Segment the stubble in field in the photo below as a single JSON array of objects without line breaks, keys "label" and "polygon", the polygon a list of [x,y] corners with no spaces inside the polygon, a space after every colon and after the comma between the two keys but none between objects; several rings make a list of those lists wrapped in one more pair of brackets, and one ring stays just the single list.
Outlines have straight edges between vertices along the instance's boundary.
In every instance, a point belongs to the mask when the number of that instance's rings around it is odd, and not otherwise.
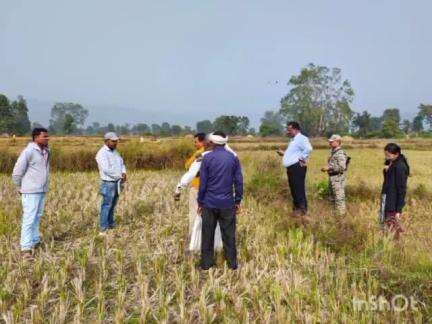
[{"label": "stubble in field", "polygon": [[[105,238],[98,237],[98,218],[100,202],[98,177],[96,173],[54,173],[42,227],[44,244],[33,263],[24,262],[19,255],[19,237],[21,214],[19,198],[8,176],[1,176],[0,237],[0,312],[5,322],[72,322],[106,321],[111,322],[290,322],[360,322],[400,319],[422,322],[431,316],[432,277],[431,256],[431,173],[427,166],[432,162],[432,154],[418,151],[408,152],[414,175],[410,178],[409,204],[406,209],[406,236],[399,246],[382,233],[376,222],[382,159],[380,150],[366,149],[349,152],[353,157],[348,186],[349,215],[341,219],[332,214],[331,205],[319,195],[318,184],[326,179],[319,171],[328,151],[315,151],[309,168],[308,185],[311,214],[309,223],[304,226],[291,217],[285,174],[274,152],[242,152],[240,156],[245,169],[246,193],[243,212],[238,219],[238,246],[241,269],[235,272],[229,271],[220,255],[217,268],[202,274],[196,267],[199,257],[186,255],[188,225],[186,196],[177,204],[172,198],[172,192],[180,175],[179,171],[134,171],[129,176],[130,181],[117,209],[118,227]],[[352,300],[367,300],[372,296],[383,296],[389,299],[396,294],[411,296],[422,302],[417,309],[398,313],[392,311],[356,310]]]}]

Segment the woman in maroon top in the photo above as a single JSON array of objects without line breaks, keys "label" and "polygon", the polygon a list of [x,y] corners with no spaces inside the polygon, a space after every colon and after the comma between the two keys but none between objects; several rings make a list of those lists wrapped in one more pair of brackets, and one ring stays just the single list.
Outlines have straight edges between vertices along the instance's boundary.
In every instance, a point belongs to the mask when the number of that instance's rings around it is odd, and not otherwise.
[{"label": "woman in maroon top", "polygon": [[382,195],[383,199],[382,204],[382,215],[381,222],[395,235],[395,239],[399,239],[400,235],[403,231],[400,221],[402,210],[405,205],[405,201],[407,189],[407,182],[410,172],[410,168],[406,158],[401,152],[401,148],[396,143],[388,143],[384,149],[386,161],[384,169],[384,180],[382,188]]}]

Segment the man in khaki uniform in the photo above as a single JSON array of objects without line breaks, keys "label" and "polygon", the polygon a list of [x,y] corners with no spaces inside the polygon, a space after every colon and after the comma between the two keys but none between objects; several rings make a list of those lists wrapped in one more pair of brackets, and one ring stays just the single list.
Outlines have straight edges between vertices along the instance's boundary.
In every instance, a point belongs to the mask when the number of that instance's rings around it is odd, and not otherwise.
[{"label": "man in khaki uniform", "polygon": [[331,153],[328,159],[328,165],[320,170],[328,173],[329,177],[329,181],[331,200],[334,201],[336,212],[341,215],[346,214],[345,190],[347,166],[349,162],[349,158],[345,152],[341,147],[341,136],[336,134],[331,136],[329,140],[329,144],[331,148]]}]

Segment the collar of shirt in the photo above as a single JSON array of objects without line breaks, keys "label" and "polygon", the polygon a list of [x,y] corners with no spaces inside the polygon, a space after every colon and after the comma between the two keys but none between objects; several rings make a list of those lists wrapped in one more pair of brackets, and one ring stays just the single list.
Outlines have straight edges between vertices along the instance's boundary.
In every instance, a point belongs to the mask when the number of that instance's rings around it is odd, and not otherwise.
[{"label": "collar of shirt", "polygon": [[104,147],[106,151],[111,152],[115,152],[118,150],[114,149],[110,149],[105,143]]},{"label": "collar of shirt", "polygon": [[30,147],[31,147],[37,150],[43,154],[47,154],[49,151],[49,147],[47,146],[43,148],[42,148],[37,144],[35,142],[31,142],[29,143]]},{"label": "collar of shirt", "polygon": [[301,136],[302,135],[300,131],[299,133],[297,133],[293,138],[292,136],[291,141],[293,141],[297,139],[298,140]]},{"label": "collar of shirt", "polygon": [[213,150],[214,151],[216,152],[221,150],[225,150],[225,147],[223,146],[215,146]]}]

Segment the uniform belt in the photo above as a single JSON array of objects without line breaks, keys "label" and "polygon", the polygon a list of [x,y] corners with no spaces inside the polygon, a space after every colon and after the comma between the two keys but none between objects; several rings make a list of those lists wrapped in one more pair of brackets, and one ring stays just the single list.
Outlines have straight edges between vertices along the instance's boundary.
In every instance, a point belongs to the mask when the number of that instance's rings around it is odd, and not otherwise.
[{"label": "uniform belt", "polygon": [[340,172],[329,172],[329,176],[335,176],[344,174],[344,172],[342,171]]}]

